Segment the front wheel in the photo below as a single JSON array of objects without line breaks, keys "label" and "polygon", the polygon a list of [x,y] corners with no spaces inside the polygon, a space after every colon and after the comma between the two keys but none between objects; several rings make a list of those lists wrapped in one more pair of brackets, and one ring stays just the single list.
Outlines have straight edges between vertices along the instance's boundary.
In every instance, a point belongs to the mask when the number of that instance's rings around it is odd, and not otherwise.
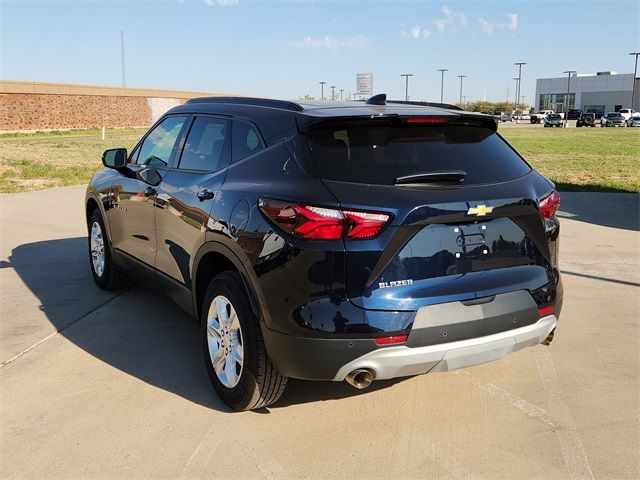
[{"label": "front wheel", "polygon": [[201,318],[201,328],[205,361],[208,373],[215,390],[222,400],[232,408],[239,411],[257,409],[266,407],[277,401],[283,393],[288,379],[280,374],[271,362],[265,347],[258,318],[253,313],[246,290],[238,272],[223,272],[215,277],[209,285],[203,302]]},{"label": "front wheel", "polygon": [[107,234],[102,217],[98,209],[95,209],[88,218],[88,247],[91,272],[95,282],[99,287],[105,290],[113,290],[125,288],[129,284],[130,280],[129,275],[114,263],[110,251]]}]

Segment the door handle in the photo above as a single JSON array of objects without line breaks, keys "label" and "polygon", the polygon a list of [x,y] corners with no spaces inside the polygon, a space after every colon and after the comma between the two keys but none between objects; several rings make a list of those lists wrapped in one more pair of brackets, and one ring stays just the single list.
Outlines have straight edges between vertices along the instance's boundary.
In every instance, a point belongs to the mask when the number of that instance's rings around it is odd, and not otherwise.
[{"label": "door handle", "polygon": [[200,201],[209,200],[214,198],[214,194],[215,193],[210,190],[206,189],[201,189],[203,190],[198,191],[196,195],[196,196]]},{"label": "door handle", "polygon": [[149,197],[154,195],[157,193],[155,189],[153,187],[149,186],[144,190],[144,193],[145,197]]}]

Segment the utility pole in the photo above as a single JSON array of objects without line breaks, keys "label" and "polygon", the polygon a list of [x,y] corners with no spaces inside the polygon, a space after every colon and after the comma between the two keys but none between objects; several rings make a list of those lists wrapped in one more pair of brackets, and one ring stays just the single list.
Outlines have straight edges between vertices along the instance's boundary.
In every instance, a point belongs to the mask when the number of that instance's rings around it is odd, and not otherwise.
[{"label": "utility pole", "polygon": [[320,81],[319,83],[321,86],[321,96],[320,100],[324,100],[324,85],[327,83],[324,81]]},{"label": "utility pole", "polygon": [[466,110],[467,95],[463,95],[463,104],[462,108],[465,110]]},{"label": "utility pole", "polygon": [[564,128],[568,127],[567,126],[568,116],[569,105],[570,85],[570,83],[571,75],[577,72],[569,69],[568,71],[564,71],[568,76],[567,89],[567,93],[565,99],[565,103]]},{"label": "utility pole", "polygon": [[408,89],[408,85],[409,77],[415,76],[412,74],[401,74],[401,77],[405,77],[405,101],[409,101]]},{"label": "utility pole", "polygon": [[339,92],[340,90],[340,101],[344,100],[343,99],[343,95],[344,89],[340,89]]},{"label": "utility pole", "polygon": [[519,123],[518,115],[519,103],[520,93],[521,87],[521,83],[522,75],[521,77],[522,66],[528,64],[525,62],[517,62],[513,64],[517,66],[518,66],[518,77],[516,89],[516,103],[515,107],[516,113],[516,123]]},{"label": "utility pole", "polygon": [[444,77],[444,73],[448,71],[448,69],[438,69],[439,72],[441,72],[441,94],[440,103],[443,103],[443,93]]},{"label": "utility pole", "polygon": [[125,31],[121,30],[121,63],[122,83],[122,87],[126,86],[125,65],[125,53],[124,36],[124,32]]},{"label": "utility pole", "polygon": [[458,78],[460,78],[460,98],[459,102],[462,107],[463,95],[463,78],[465,78],[468,76],[464,75],[458,75]]},{"label": "utility pole", "polygon": [[635,106],[635,89],[637,73],[638,63],[638,56],[640,56],[640,52],[635,52],[628,54],[635,56],[635,64],[633,80],[632,90],[631,109],[633,110]]},{"label": "utility pole", "polygon": [[332,94],[332,98],[331,96],[332,101],[335,101],[335,90],[336,86],[331,86]]}]

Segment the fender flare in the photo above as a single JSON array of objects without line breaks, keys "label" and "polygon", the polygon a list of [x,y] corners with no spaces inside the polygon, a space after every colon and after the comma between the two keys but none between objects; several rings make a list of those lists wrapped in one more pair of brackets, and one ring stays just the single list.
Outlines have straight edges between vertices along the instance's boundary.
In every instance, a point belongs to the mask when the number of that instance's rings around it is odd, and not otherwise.
[{"label": "fender flare", "polygon": [[210,253],[216,253],[221,255],[231,262],[239,273],[248,295],[251,308],[253,312],[260,320],[261,324],[266,323],[265,315],[265,311],[261,306],[264,302],[260,302],[258,290],[255,286],[257,283],[257,278],[253,272],[244,264],[249,260],[247,258],[244,263],[236,252],[232,248],[217,240],[209,240],[202,244],[193,258],[191,270],[191,284],[193,311],[197,313],[197,320],[199,320],[199,312],[200,308],[197,302],[197,270],[203,257]]}]

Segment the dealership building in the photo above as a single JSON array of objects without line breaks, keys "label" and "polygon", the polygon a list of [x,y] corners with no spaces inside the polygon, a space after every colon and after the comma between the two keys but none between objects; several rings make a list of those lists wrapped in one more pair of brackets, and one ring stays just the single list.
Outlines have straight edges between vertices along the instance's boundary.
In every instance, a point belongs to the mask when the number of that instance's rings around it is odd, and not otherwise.
[{"label": "dealership building", "polygon": [[[622,108],[631,108],[634,74],[620,74],[610,71],[606,71],[595,74],[575,74],[571,76],[569,86],[568,109],[578,108],[585,112],[592,112],[598,114],[616,111]],[[544,110],[553,110],[557,112],[562,112],[566,110],[566,104],[568,77],[564,77],[540,79],[536,80],[536,102],[534,106],[537,111]],[[636,110],[640,110],[640,78],[635,78],[636,87],[634,104]]]}]

